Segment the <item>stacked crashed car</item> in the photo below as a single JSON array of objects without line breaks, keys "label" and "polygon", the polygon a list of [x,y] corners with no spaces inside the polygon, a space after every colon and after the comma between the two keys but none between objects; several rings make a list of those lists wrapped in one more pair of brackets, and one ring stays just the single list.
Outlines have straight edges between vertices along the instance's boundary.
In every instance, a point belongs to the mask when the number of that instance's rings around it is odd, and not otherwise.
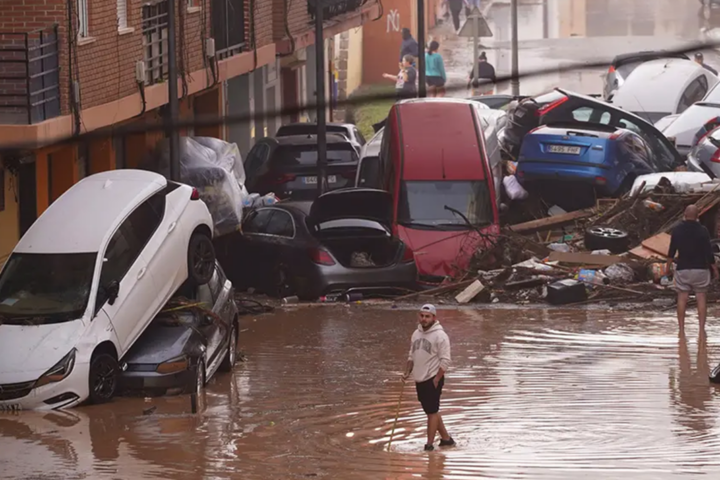
[{"label": "stacked crashed car", "polygon": [[584,203],[594,204],[596,196],[617,196],[630,190],[637,176],[666,170],[671,166],[664,164],[640,135],[628,130],[605,125],[586,122],[568,122],[541,126],[529,133],[524,139],[518,161],[516,176],[527,189],[540,187],[542,196],[564,208],[585,207]]},{"label": "stacked crashed car", "polygon": [[560,89],[556,89],[551,92],[523,100],[509,110],[507,126],[500,133],[500,140],[505,150],[517,158],[525,135],[538,126],[567,122],[586,122],[605,125],[629,130],[641,136],[653,151],[659,162],[669,170],[684,163],[674,146],[657,128],[642,118],[598,99]]},{"label": "stacked crashed car", "polygon": [[118,170],[89,176],[70,188],[41,215],[21,239],[0,273],[0,409],[51,409],[74,406],[86,400],[95,403],[107,402],[115,393],[119,363],[174,293],[184,284],[204,285],[210,281],[214,272],[215,256],[212,241],[213,224],[209,211],[194,188],[168,181],[157,173],[134,170]]},{"label": "stacked crashed car", "polygon": [[417,273],[413,251],[391,233],[392,209],[392,196],[387,192],[373,189],[351,188],[326,193],[313,202],[282,202],[270,207],[259,208],[247,214],[243,224],[243,234],[235,238],[227,249],[217,249],[228,269],[228,274],[236,285],[257,288],[269,294],[280,296],[297,295],[302,299],[311,300],[324,294],[345,292],[351,290],[378,293],[410,290],[416,287]]},{"label": "stacked crashed car", "polygon": [[127,394],[160,395],[182,393],[200,393],[209,379],[219,370],[229,372],[237,360],[238,310],[234,300],[234,290],[232,284],[226,277],[220,266],[216,265],[213,275],[209,283],[198,287],[193,293],[194,301],[201,304],[202,308],[170,308],[160,313],[123,359],[124,367],[119,379],[119,391]]},{"label": "stacked crashed car", "polygon": [[[657,122],[655,126],[663,132],[669,139],[674,140],[678,152],[682,155],[687,155],[696,144],[699,139],[697,135],[698,130],[703,129],[709,122],[714,123],[717,127],[717,120],[720,115],[720,83],[717,83],[705,96],[702,100],[693,104],[681,114],[670,115]],[[701,133],[706,134],[709,129]]]}]

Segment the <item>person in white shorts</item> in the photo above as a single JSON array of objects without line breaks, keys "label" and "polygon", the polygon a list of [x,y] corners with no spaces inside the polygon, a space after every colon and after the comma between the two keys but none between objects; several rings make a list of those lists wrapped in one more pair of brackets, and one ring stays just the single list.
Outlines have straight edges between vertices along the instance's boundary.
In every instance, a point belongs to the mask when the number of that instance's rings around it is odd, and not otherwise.
[{"label": "person in white shorts", "polygon": [[674,260],[674,282],[675,288],[678,293],[677,310],[677,315],[680,332],[684,331],[684,324],[688,300],[691,293],[696,294],[700,332],[704,332],[707,313],[707,291],[711,282],[711,269],[714,277],[718,278],[718,271],[712,249],[709,231],[699,223],[699,210],[695,205],[691,205],[686,208],[683,220],[672,232],[669,254],[669,268]]}]

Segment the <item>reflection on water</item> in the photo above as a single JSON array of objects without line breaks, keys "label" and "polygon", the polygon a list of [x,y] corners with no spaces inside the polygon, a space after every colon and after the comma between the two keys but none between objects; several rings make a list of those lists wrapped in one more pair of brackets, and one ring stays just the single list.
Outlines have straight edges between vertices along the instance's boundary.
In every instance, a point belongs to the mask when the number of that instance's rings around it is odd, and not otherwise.
[{"label": "reflection on water", "polygon": [[[604,479],[628,478],[667,479],[720,473],[720,434],[716,422],[720,401],[707,379],[711,364],[718,360],[720,331],[711,325],[706,336],[677,336],[676,320],[670,316],[629,318],[627,313],[547,310],[472,310],[440,311],[452,343],[454,363],[443,394],[444,420],[458,443],[456,448],[423,453],[425,418],[409,384],[402,393],[399,378],[416,318],[414,312],[335,307],[292,311],[247,320],[242,342],[249,359],[231,375],[220,375],[210,384],[206,397],[207,410],[191,416],[189,398],[121,399],[105,406],[81,408],[73,411],[0,416],[0,466],[6,479],[116,479],[281,478],[531,478],[576,479],[579,471]],[[401,392],[399,419],[390,454],[385,452]],[[150,405],[158,406],[152,414],[142,414]]]}]

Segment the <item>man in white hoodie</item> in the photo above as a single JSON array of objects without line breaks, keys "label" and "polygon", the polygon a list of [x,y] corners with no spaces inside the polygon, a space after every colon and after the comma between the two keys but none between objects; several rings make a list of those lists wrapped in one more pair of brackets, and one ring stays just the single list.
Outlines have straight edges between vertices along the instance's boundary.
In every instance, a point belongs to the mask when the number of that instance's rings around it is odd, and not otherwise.
[{"label": "man in white hoodie", "polygon": [[412,374],[416,386],[417,396],[428,418],[426,451],[431,451],[438,431],[441,437],[440,446],[454,446],[455,442],[446,430],[442,417],[439,412],[441,394],[444,383],[444,376],[450,364],[451,354],[449,338],[437,319],[436,307],[427,303],[419,311],[419,324],[411,339],[411,345],[406,370],[403,376],[403,382]]}]

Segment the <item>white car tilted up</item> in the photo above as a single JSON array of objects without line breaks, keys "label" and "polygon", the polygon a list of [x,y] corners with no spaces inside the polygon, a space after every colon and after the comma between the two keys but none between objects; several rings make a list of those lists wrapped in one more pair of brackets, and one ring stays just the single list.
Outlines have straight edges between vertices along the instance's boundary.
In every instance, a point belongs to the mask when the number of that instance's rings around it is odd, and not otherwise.
[{"label": "white car tilted up", "polygon": [[215,257],[212,241],[213,224],[210,213],[194,188],[168,181],[156,173],[137,170],[117,170],[89,176],[70,188],[41,215],[21,239],[0,273],[0,409],[54,409],[74,406],[86,400],[96,403],[108,401],[114,394],[119,361],[175,292],[186,282],[205,284],[212,278]]}]

